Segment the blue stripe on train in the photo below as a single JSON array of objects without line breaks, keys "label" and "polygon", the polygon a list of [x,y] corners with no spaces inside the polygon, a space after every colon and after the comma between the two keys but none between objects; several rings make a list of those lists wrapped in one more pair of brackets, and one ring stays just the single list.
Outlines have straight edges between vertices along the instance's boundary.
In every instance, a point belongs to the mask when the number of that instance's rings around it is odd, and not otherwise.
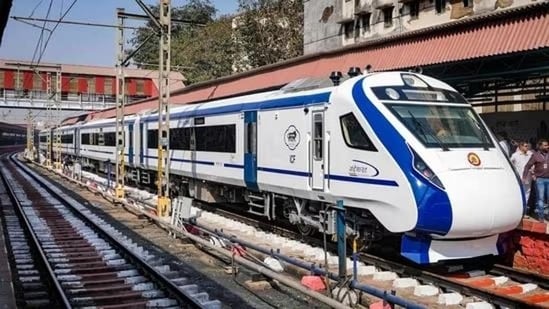
[{"label": "blue stripe on train", "polygon": [[402,136],[378,109],[368,98],[364,92],[363,86],[364,82],[364,78],[354,84],[352,92],[353,97],[364,117],[368,122],[380,140],[394,159],[407,178],[413,192],[416,202],[418,210],[418,218],[416,226],[416,231],[427,233],[433,233],[443,235],[447,234],[450,229],[452,222],[452,210],[448,195],[445,191],[435,186],[420,175],[413,167],[413,157],[407,144]]},{"label": "blue stripe on train", "polygon": [[[199,116],[207,116],[223,114],[237,113],[250,110],[264,110],[277,108],[281,109],[286,108],[302,106],[308,106],[318,104],[328,103],[329,98],[331,93],[329,92],[315,94],[289,97],[251,103],[238,103],[225,106],[207,108],[195,110],[176,112],[170,115],[170,119],[173,120]],[[153,122],[158,120],[158,115],[151,115],[143,118],[144,122]]]}]

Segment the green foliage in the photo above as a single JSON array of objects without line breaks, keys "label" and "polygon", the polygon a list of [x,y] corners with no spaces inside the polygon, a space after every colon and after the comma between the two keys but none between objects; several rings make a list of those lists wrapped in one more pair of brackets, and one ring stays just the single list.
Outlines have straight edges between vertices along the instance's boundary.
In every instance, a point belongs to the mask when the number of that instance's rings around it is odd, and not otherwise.
[{"label": "green foliage", "polygon": [[172,62],[183,67],[181,71],[188,80],[188,83],[200,82],[217,78],[232,74],[232,67],[231,56],[233,53],[233,44],[231,38],[231,18],[224,17],[209,23],[203,28],[193,31],[181,39],[176,40],[172,45]]},{"label": "green foliage", "polygon": [[303,0],[239,0],[239,6],[242,13],[237,18],[237,26],[234,34],[237,45],[237,53],[240,57],[235,62],[237,69],[241,71],[282,61],[300,56],[303,51]]},{"label": "green foliage", "polygon": [[[185,5],[172,9],[172,19],[188,20],[205,24],[205,26],[176,23],[172,23],[172,70],[179,70],[187,79],[187,84],[214,79],[220,77],[229,75],[236,71],[242,71],[300,56],[303,49],[303,0],[239,0],[239,9],[242,13],[235,17],[227,16],[215,19],[216,10],[209,0],[191,0]],[[155,34],[134,57],[134,61],[140,68],[157,69],[158,57],[158,38]],[[148,22],[147,26],[135,31],[134,36],[130,42],[135,49],[149,36],[154,33],[152,23]],[[158,5],[151,9],[158,15]],[[232,26],[233,22],[237,25],[234,30]]]},{"label": "green foliage", "polygon": [[[209,0],[190,0],[188,3],[180,7],[172,7],[172,20],[180,20],[189,21],[189,23],[172,22],[172,45],[171,52],[172,60],[171,64],[174,71],[181,71],[188,80],[187,84],[201,80],[194,80],[193,77],[202,75],[195,71],[199,71],[201,66],[195,65],[193,57],[186,55],[181,55],[182,51],[188,50],[190,43],[203,45],[202,42],[197,42],[203,31],[212,32],[210,24],[214,21],[216,10]],[[154,30],[154,26],[152,22],[148,22],[146,26],[135,31],[134,36],[130,41],[134,49],[147,40],[150,35],[152,36],[133,57],[133,61],[141,68],[152,69],[157,69],[159,53],[158,49],[159,43],[159,39]],[[151,10],[157,15],[159,14],[159,6],[151,6]],[[218,30],[221,27],[213,27]],[[199,49],[199,46],[193,46]]]}]

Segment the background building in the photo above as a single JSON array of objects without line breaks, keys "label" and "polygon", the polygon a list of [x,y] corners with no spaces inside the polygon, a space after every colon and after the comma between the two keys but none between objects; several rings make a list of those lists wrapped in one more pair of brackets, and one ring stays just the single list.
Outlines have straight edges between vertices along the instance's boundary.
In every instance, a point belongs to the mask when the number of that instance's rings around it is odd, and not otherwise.
[{"label": "background building", "polygon": [[[47,109],[56,109],[56,104],[60,105],[60,111],[55,116],[57,122],[67,117],[104,109],[115,106],[116,92],[116,68],[110,67],[42,63],[36,66],[29,62],[13,60],[0,60],[0,122],[6,122],[14,124],[26,124],[27,110],[32,110],[33,117],[38,125],[44,124],[47,120]],[[125,73],[126,79],[125,84],[126,102],[130,103],[139,100],[150,98],[158,95],[158,71],[126,68]],[[180,73],[172,71],[170,89],[174,91],[184,88],[184,76]]]},{"label": "background building", "polygon": [[378,38],[430,27],[473,16],[535,3],[538,0],[387,0],[304,0],[304,54],[308,54],[336,49],[345,46]]}]

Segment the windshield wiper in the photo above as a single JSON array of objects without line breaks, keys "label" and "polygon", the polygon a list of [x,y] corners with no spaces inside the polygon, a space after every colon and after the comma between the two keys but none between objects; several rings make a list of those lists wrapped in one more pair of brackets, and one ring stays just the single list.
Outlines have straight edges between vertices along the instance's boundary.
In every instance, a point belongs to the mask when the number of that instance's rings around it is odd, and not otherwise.
[{"label": "windshield wiper", "polygon": [[[408,112],[412,119],[414,123],[416,129],[420,131],[424,137],[427,143],[427,141],[425,131],[422,124],[421,124],[411,112],[409,109]],[[434,133],[429,127],[429,134],[438,144],[440,148],[444,151],[449,151],[449,149]]]}]

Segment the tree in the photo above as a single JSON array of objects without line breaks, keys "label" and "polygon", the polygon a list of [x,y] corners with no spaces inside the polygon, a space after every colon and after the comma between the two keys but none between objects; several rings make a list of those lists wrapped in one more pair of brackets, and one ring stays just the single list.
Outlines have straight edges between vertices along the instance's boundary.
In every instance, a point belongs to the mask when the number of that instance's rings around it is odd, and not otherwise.
[{"label": "tree", "polygon": [[236,45],[235,56],[235,65],[238,71],[244,71],[248,69],[266,65],[297,57],[303,54],[303,0],[239,0],[239,9],[241,14],[235,18],[234,40]]},{"label": "tree", "polygon": [[178,65],[184,66],[182,72],[190,83],[204,81],[213,79],[232,74],[232,64],[231,60],[234,53],[234,45],[231,39],[232,30],[231,25],[232,21],[230,17],[223,17],[215,21],[209,23],[204,27],[191,32],[172,43],[172,61]]},{"label": "tree", "polygon": [[[186,20],[193,23],[182,23],[172,22],[172,65],[174,69],[179,70],[187,77],[186,67],[192,69],[192,64],[183,62],[177,62],[188,58],[186,57],[178,57],[179,44],[188,44],[187,41],[196,40],[196,36],[202,31],[199,24],[206,25],[213,22],[216,10],[209,0],[191,0],[186,5],[172,8],[172,20]],[[133,58],[134,61],[139,68],[153,69],[157,69],[159,53],[158,48],[158,37],[154,34],[155,30],[153,23],[149,21],[145,26],[135,31],[134,36],[130,42],[134,49],[144,42],[145,42],[141,49],[136,54]],[[155,15],[159,16],[159,5],[151,6],[151,9]],[[146,40],[151,35],[153,35],[147,42]],[[132,53],[132,50],[127,51]]]}]

